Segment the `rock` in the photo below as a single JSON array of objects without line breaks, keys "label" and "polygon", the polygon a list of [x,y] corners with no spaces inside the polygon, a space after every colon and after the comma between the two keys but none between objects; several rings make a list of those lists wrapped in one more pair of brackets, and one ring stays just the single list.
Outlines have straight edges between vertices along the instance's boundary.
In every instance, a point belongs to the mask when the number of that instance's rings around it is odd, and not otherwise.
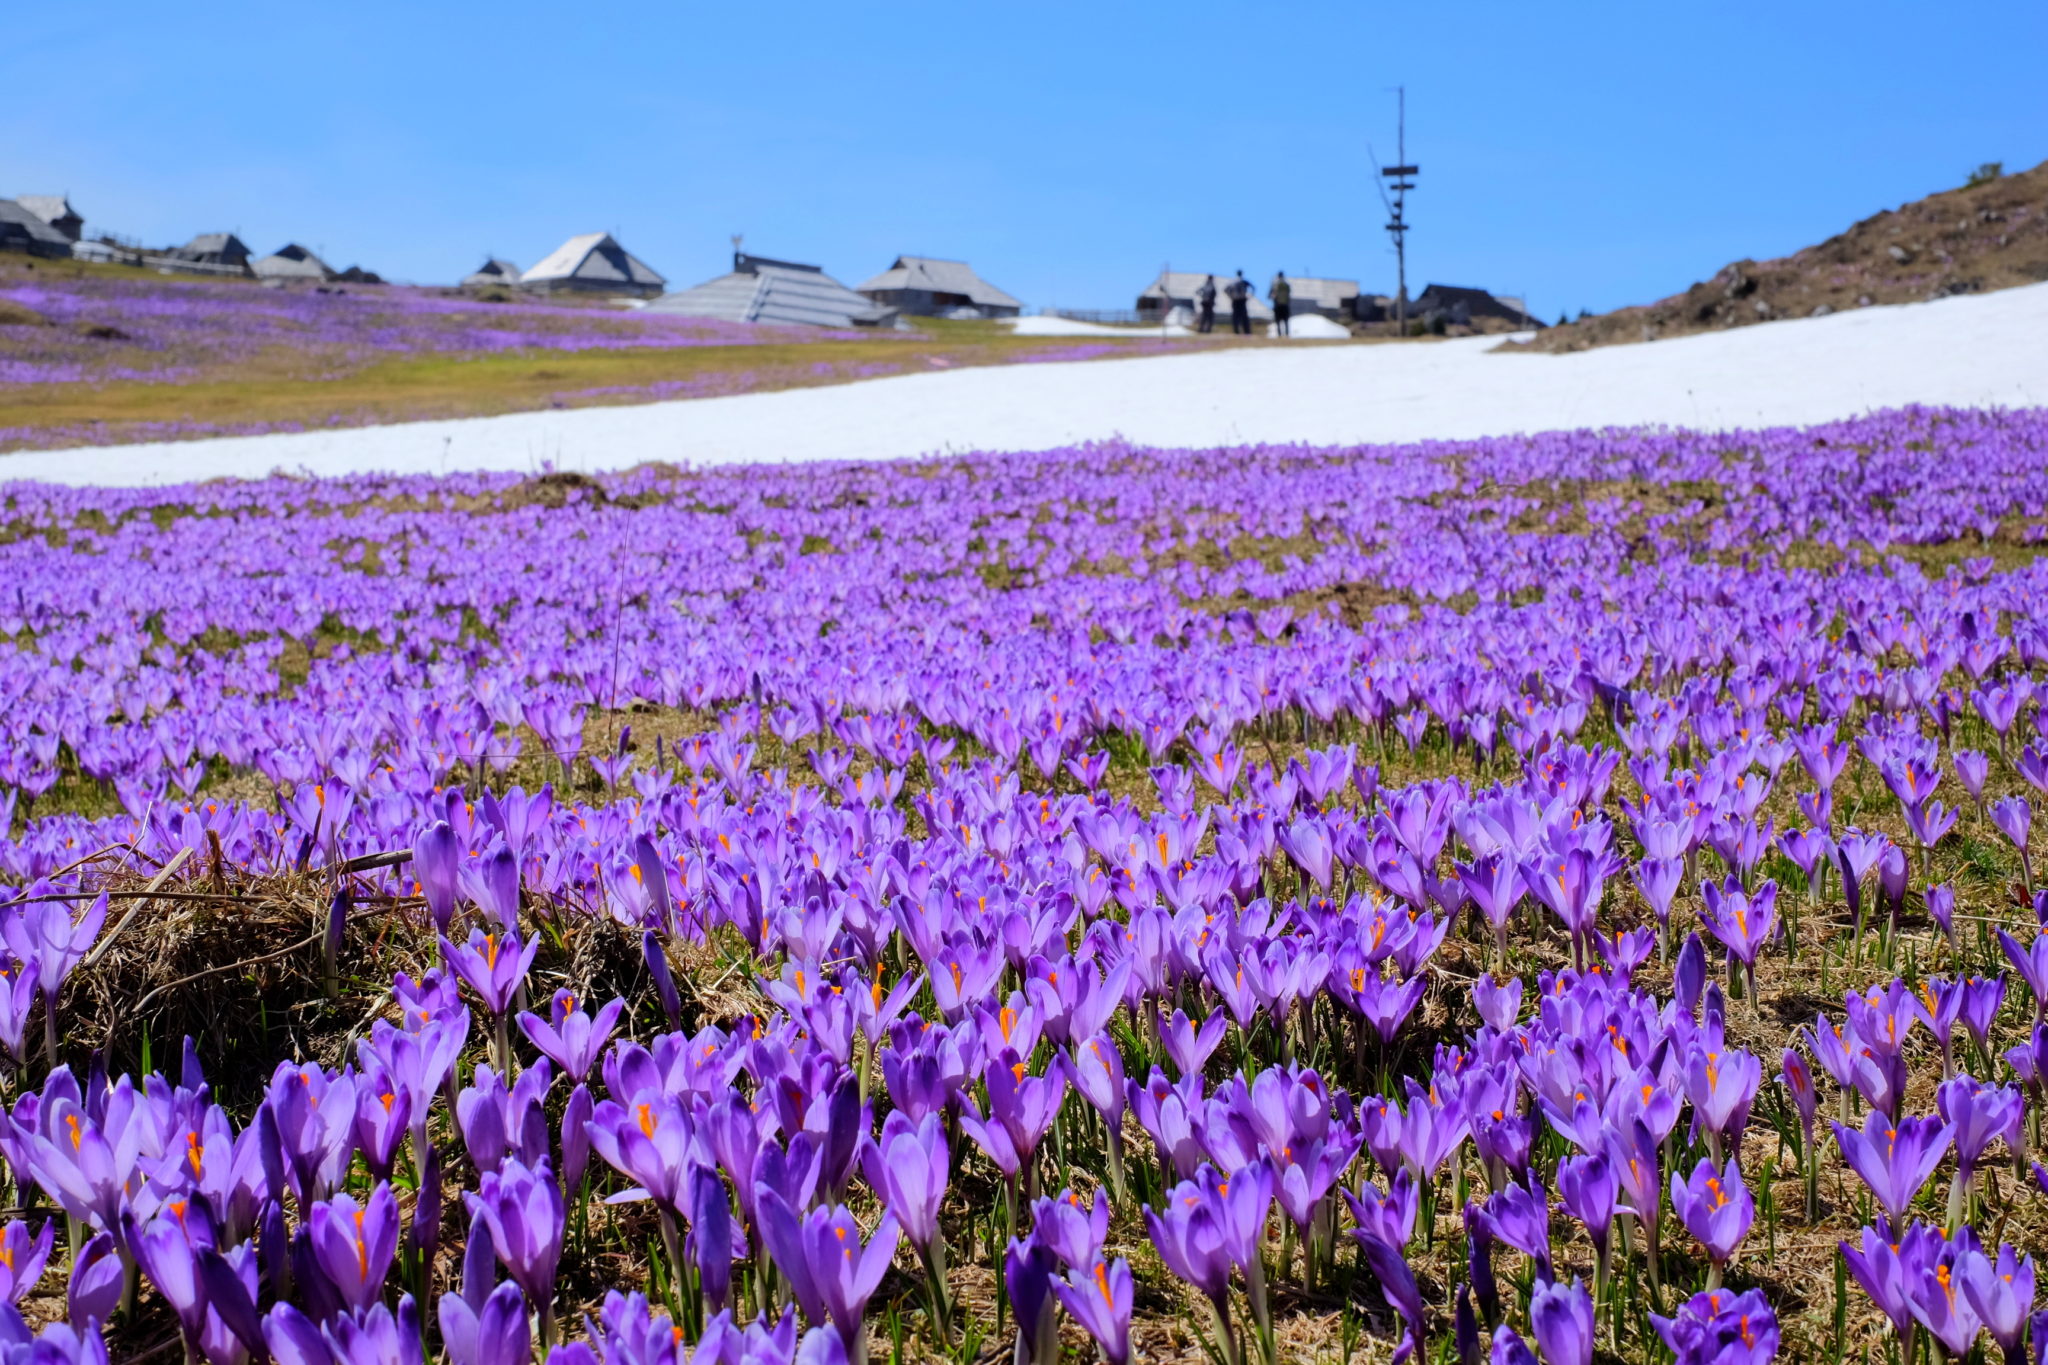
[{"label": "rock", "polygon": [[1898,244],[1893,244],[1887,247],[1888,254],[1894,262],[1902,265],[1910,263],[1914,254]]},{"label": "rock", "polygon": [[1863,307],[1871,306],[1873,301],[1870,295],[1865,294],[1858,297],[1856,306]]},{"label": "rock", "polygon": [[1759,319],[1768,319],[1774,314],[1770,303],[1766,300],[1760,298],[1753,301],[1752,308]]},{"label": "rock", "polygon": [[1827,316],[1834,311],[1830,305],[1824,303],[1815,307],[1808,316],[1816,318]]}]

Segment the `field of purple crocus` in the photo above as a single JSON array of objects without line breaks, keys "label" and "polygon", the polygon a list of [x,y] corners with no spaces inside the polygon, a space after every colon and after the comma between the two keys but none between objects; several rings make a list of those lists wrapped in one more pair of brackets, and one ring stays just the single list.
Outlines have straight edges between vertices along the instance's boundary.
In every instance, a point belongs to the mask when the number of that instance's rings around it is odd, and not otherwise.
[{"label": "field of purple crocus", "polygon": [[10,1095],[0,1137],[15,1204],[0,1235],[0,1346],[9,1360],[648,1365],[1060,1359],[1738,1365],[2040,1359],[2032,1258],[2048,1241],[2048,1171],[2035,1163],[2048,1078],[2048,906],[2031,865],[2031,802],[2048,792],[2048,413],[1910,410],[1805,430],[1556,434],[1425,446],[1174,451],[1111,446],[900,465],[211,484],[166,491],[0,489],[0,701],[7,719],[0,1037]]},{"label": "field of purple crocus", "polygon": [[489,302],[443,290],[392,286],[268,289],[251,282],[194,281],[66,262],[0,260],[0,450],[210,437],[608,403],[714,396],[838,382],[952,366],[1156,353],[1195,344],[1142,335],[1085,345],[1055,338],[1016,338],[995,329],[942,325],[923,333],[753,325],[533,300]]},{"label": "field of purple crocus", "polygon": [[[176,382],[207,366],[248,361],[270,348],[287,347],[336,368],[391,354],[437,353],[564,352],[761,344],[782,337],[787,329],[625,312],[610,308],[482,301],[445,291],[394,286],[266,289],[247,284],[166,279],[108,268],[61,277],[46,263],[42,279],[11,273],[0,298],[42,320],[6,326],[0,384],[60,384],[124,378]],[[874,334],[824,330],[811,334],[820,340],[855,340]]]}]

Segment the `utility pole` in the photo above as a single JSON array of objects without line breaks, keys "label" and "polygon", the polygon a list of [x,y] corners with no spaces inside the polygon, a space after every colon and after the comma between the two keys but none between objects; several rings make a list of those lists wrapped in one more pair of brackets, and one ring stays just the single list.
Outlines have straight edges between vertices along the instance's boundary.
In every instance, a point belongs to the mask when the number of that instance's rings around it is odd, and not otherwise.
[{"label": "utility pole", "polygon": [[1381,168],[1380,175],[1393,182],[1384,189],[1392,191],[1392,198],[1388,206],[1390,216],[1386,228],[1393,240],[1397,258],[1397,335],[1406,336],[1407,298],[1405,280],[1405,234],[1410,229],[1404,218],[1405,193],[1414,188],[1413,179],[1419,171],[1419,166],[1407,163],[1405,155],[1405,86],[1397,88],[1397,164]]}]

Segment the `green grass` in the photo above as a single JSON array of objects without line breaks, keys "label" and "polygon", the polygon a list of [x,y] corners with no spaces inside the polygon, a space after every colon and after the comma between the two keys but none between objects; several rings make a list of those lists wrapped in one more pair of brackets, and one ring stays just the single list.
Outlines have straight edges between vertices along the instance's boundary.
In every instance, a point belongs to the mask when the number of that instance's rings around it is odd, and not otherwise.
[{"label": "green grass", "polygon": [[[331,379],[308,380],[299,371],[302,357],[285,349],[240,367],[231,375],[176,384],[131,382],[0,387],[0,428],[120,427],[147,423],[324,424],[332,418],[358,423],[478,416],[543,408],[646,401],[646,394],[586,394],[591,389],[635,389],[675,381],[714,380],[756,391],[849,382],[863,365],[894,364],[902,373],[1006,363],[1071,344],[1069,339],[958,335],[883,334],[871,339],[746,346],[479,355],[435,354],[382,359]],[[1119,348],[1144,340],[1108,339]]]},{"label": "green grass", "polygon": [[[767,344],[504,352],[433,352],[351,355],[339,346],[280,344],[236,361],[196,356],[176,379],[0,385],[0,449],[158,438],[166,425],[205,428],[351,425],[491,415],[548,408],[619,404],[842,383],[877,375],[1003,364],[1098,342],[1118,351],[1159,347],[1157,332],[1135,328],[1128,336],[1018,337],[995,321],[918,318],[904,331],[882,331],[854,338],[803,335]],[[56,286],[81,281],[176,289],[182,282],[126,267],[0,257],[0,286]],[[520,300],[509,309],[603,313],[606,329],[629,325],[632,318],[597,300]],[[117,337],[97,355],[106,365],[161,366],[167,357]],[[50,336],[31,313],[16,309],[15,340],[0,334],[0,360],[12,345],[34,350]],[[206,278],[195,283],[260,290],[258,281]],[[1243,343],[1207,338],[1174,343],[1188,349]]]}]

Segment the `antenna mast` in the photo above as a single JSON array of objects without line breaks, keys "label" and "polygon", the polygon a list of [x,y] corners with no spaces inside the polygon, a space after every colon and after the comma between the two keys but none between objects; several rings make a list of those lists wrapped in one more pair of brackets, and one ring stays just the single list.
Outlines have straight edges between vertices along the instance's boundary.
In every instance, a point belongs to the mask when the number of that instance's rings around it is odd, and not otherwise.
[{"label": "antenna mast", "polygon": [[1397,88],[1397,165],[1381,168],[1380,175],[1392,181],[1386,188],[1393,192],[1389,210],[1390,218],[1386,228],[1393,240],[1397,258],[1397,335],[1406,336],[1407,300],[1405,277],[1405,234],[1410,229],[1404,218],[1405,193],[1415,187],[1412,182],[1419,170],[1419,166],[1407,163],[1405,156],[1405,86]]}]

